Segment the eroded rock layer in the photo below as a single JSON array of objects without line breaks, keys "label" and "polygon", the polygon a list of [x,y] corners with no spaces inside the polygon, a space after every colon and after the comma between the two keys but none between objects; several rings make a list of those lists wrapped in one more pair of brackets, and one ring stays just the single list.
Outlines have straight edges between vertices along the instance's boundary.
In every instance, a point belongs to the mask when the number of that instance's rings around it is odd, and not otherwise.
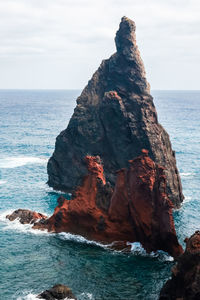
[{"label": "eroded rock layer", "polygon": [[[141,156],[129,161],[129,168],[120,169],[117,173],[117,177],[114,190],[110,184],[106,182],[100,157],[86,156],[85,160],[87,168],[87,175],[84,176],[82,183],[76,190],[71,200],[68,200],[61,196],[58,200],[58,205],[55,209],[54,213],[50,218],[40,220],[34,223],[33,229],[46,229],[51,232],[68,232],[81,235],[87,238],[105,243],[114,243],[112,247],[121,245],[126,246],[128,242],[140,242],[147,252],[159,250],[163,250],[175,257],[179,256],[182,252],[182,248],[179,244],[176,235],[172,214],[172,202],[168,197],[166,191],[166,176],[162,167],[154,162],[148,155],[148,151],[143,149]],[[8,219],[13,219],[11,214]]]},{"label": "eroded rock layer", "polygon": [[145,76],[145,71],[136,42],[135,29],[135,23],[126,17],[123,17],[115,39],[117,52],[108,59],[103,61],[77,100],[77,106],[66,130],[62,131],[57,138],[54,152],[48,163],[48,184],[55,189],[62,190],[66,192],[72,192],[81,182],[82,177],[87,173],[87,169],[84,160],[85,155],[90,155],[94,156],[99,155],[103,161],[106,180],[113,186],[116,178],[115,174],[117,170],[128,166],[128,160],[138,156],[143,148],[148,149],[150,157],[157,163],[164,167],[167,180],[167,191],[170,198],[176,207],[179,206],[183,198],[180,179],[176,164],[175,154],[171,147],[170,139],[167,133],[158,122],[157,115],[152,96],[150,94],[150,88]]},{"label": "eroded rock layer", "polygon": [[186,244],[186,249],[183,255],[178,258],[178,263],[172,269],[172,278],[166,282],[161,291],[159,299],[162,300],[199,300],[200,298],[200,231],[196,231],[190,238],[185,240]]}]

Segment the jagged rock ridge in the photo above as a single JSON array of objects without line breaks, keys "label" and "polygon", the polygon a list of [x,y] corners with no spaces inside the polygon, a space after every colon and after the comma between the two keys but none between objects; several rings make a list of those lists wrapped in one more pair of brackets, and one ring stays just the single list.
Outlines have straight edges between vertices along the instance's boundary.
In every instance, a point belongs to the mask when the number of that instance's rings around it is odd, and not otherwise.
[{"label": "jagged rock ridge", "polygon": [[165,167],[165,171],[167,178],[167,190],[170,198],[177,208],[183,199],[180,177],[176,165],[176,161],[174,152],[171,147],[170,139],[167,133],[158,122],[157,115],[152,96],[150,94],[150,87],[146,79],[144,66],[136,43],[135,28],[135,23],[126,17],[123,17],[115,39],[117,52],[108,59],[103,61],[77,100],[77,106],[66,130],[62,131],[57,138],[54,152],[48,163],[48,184],[55,189],[71,192],[81,183],[81,178],[87,173],[87,169],[84,160],[85,155],[99,155],[103,161],[106,179],[114,186],[116,176],[115,174],[116,170],[128,166],[128,160],[138,156],[143,148],[148,149],[150,157],[156,162]]}]

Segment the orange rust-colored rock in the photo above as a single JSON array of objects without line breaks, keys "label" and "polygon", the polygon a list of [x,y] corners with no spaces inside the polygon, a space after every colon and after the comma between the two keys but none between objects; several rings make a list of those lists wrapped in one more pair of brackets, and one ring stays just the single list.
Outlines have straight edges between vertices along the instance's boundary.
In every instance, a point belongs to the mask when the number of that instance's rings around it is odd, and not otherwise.
[{"label": "orange rust-colored rock", "polygon": [[166,193],[166,177],[164,174],[164,168],[155,163],[148,155],[148,151],[143,148],[141,156],[129,161],[129,168],[118,170],[114,190],[109,183],[106,183],[100,157],[86,156],[85,159],[87,165],[88,173],[83,179],[82,184],[76,190],[71,200],[68,200],[61,196],[58,200],[58,205],[55,209],[54,213],[50,218],[34,223],[33,229],[46,229],[50,232],[68,232],[81,235],[87,238],[105,243],[113,243],[113,246],[119,249],[129,247],[126,242],[140,242],[145,249],[149,252],[159,250],[163,250],[175,257],[179,256],[183,251],[177,240],[172,213],[172,203],[169,199]]},{"label": "orange rust-colored rock", "polygon": [[[106,243],[119,242],[140,242],[148,252],[159,250],[163,250],[176,257],[182,253],[182,248],[179,244],[176,235],[172,213],[172,204],[166,193],[166,177],[164,174],[164,168],[156,164],[148,155],[148,150],[142,150],[142,155],[134,159],[129,161],[130,165],[128,169],[122,169],[117,172],[117,177],[114,192],[110,185],[106,183],[103,173],[103,167],[99,157],[86,156],[86,161],[88,169],[88,174],[84,178],[81,186],[77,188],[72,200],[67,200],[63,197],[58,198],[58,205],[55,209],[54,214],[47,220],[46,227],[49,231],[58,232],[64,231],[82,235],[87,238]],[[44,227],[43,223],[40,227]]]},{"label": "orange rust-colored rock", "polygon": [[47,227],[49,231],[60,232],[64,231],[82,235],[90,239],[108,243],[118,241],[131,241],[133,232],[131,224],[125,220],[122,225],[117,222],[112,222],[109,217],[108,212],[113,191],[111,187],[106,184],[103,172],[103,167],[101,164],[99,157],[85,156],[89,174],[84,177],[82,185],[78,187],[72,200],[67,200],[62,197],[58,198],[58,205],[55,210],[53,215],[49,218]]},{"label": "orange rust-colored rock", "polygon": [[176,257],[182,253],[182,248],[179,244],[176,235],[172,213],[173,206],[166,193],[166,177],[164,174],[164,168],[156,164],[152,160],[148,155],[148,151],[144,149],[142,151],[142,155],[135,159],[129,161],[130,165],[129,169],[123,169],[118,172],[117,179],[114,192],[109,210],[109,215],[112,220],[116,222],[123,222],[124,219],[129,219],[133,229],[136,241],[139,241],[147,251],[163,250]]}]

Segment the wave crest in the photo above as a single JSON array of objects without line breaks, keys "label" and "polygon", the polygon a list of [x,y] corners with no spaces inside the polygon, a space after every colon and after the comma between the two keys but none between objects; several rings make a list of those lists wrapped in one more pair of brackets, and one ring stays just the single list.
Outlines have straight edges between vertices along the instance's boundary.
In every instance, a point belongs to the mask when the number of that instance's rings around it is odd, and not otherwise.
[{"label": "wave crest", "polygon": [[3,185],[7,183],[8,182],[4,180],[0,180],[0,185]]},{"label": "wave crest", "polygon": [[182,177],[185,177],[194,176],[194,173],[184,172],[180,173],[181,178]]},{"label": "wave crest", "polygon": [[29,164],[46,164],[48,160],[48,158],[25,156],[17,157],[9,157],[1,158],[0,161],[0,168],[14,168],[23,166]]},{"label": "wave crest", "polygon": [[168,253],[161,250],[159,250],[155,252],[147,253],[145,249],[143,247],[140,242],[135,242],[133,243],[129,243],[127,244],[131,245],[131,251],[134,255],[138,255],[148,257],[156,258],[161,261],[174,261],[174,258],[168,254]]}]

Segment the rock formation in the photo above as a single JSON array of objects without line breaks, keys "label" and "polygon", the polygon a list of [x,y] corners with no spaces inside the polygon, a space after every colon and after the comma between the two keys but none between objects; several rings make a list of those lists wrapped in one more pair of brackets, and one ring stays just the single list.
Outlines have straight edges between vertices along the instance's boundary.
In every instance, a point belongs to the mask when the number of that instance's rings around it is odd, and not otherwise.
[{"label": "rock formation", "polygon": [[77,300],[77,299],[72,292],[71,289],[64,285],[58,284],[57,284],[50,289],[43,292],[39,295],[38,294],[37,298],[42,299],[51,300],[66,299],[73,300]]},{"label": "rock formation", "polygon": [[196,231],[190,238],[185,240],[186,244],[186,249],[183,255],[178,258],[178,263],[172,269],[172,278],[166,282],[161,291],[159,299],[162,300],[178,300],[176,299],[185,300],[200,300],[200,231]]},{"label": "rock formation", "polygon": [[157,115],[152,96],[150,94],[150,88],[145,76],[145,71],[136,42],[135,29],[135,23],[126,17],[123,17],[116,35],[115,41],[117,50],[109,59],[103,60],[99,68],[95,73],[77,100],[77,106],[66,130],[62,131],[57,138],[54,152],[48,163],[48,184],[55,189],[70,192],[74,191],[76,187],[80,185],[82,177],[88,172],[84,160],[86,155],[96,156],[99,155],[103,161],[106,180],[113,187],[115,183],[116,175],[116,171],[120,169],[128,166],[128,161],[140,154],[142,148],[148,149],[150,157],[157,163],[164,167],[167,178],[167,191],[170,198],[177,208],[183,200],[180,177],[176,165],[175,153],[172,149],[168,134],[158,122]]},{"label": "rock formation", "polygon": [[[112,247],[125,247],[127,242],[140,242],[147,252],[159,250],[163,250],[175,257],[179,256],[182,252],[182,248],[179,244],[176,235],[172,214],[172,203],[166,193],[166,176],[163,168],[154,162],[148,155],[148,151],[143,149],[141,156],[129,161],[129,167],[121,169],[117,172],[117,177],[114,191],[110,184],[106,182],[100,157],[86,156],[85,161],[88,171],[87,175],[84,176],[82,183],[75,191],[72,199],[68,200],[61,196],[58,200],[58,205],[55,209],[54,214],[49,218],[40,220],[34,223],[33,229],[46,229],[51,232],[69,232],[75,234],[79,234],[87,238],[105,243],[114,243]],[[9,218],[11,220],[12,214]]]},{"label": "rock formation", "polygon": [[39,220],[44,220],[48,217],[40,213],[34,212],[36,211],[32,211],[25,209],[17,209],[19,210],[15,210],[11,215],[8,215],[5,217],[11,221],[15,221],[14,220],[18,219],[21,224],[32,224],[38,221]]}]

